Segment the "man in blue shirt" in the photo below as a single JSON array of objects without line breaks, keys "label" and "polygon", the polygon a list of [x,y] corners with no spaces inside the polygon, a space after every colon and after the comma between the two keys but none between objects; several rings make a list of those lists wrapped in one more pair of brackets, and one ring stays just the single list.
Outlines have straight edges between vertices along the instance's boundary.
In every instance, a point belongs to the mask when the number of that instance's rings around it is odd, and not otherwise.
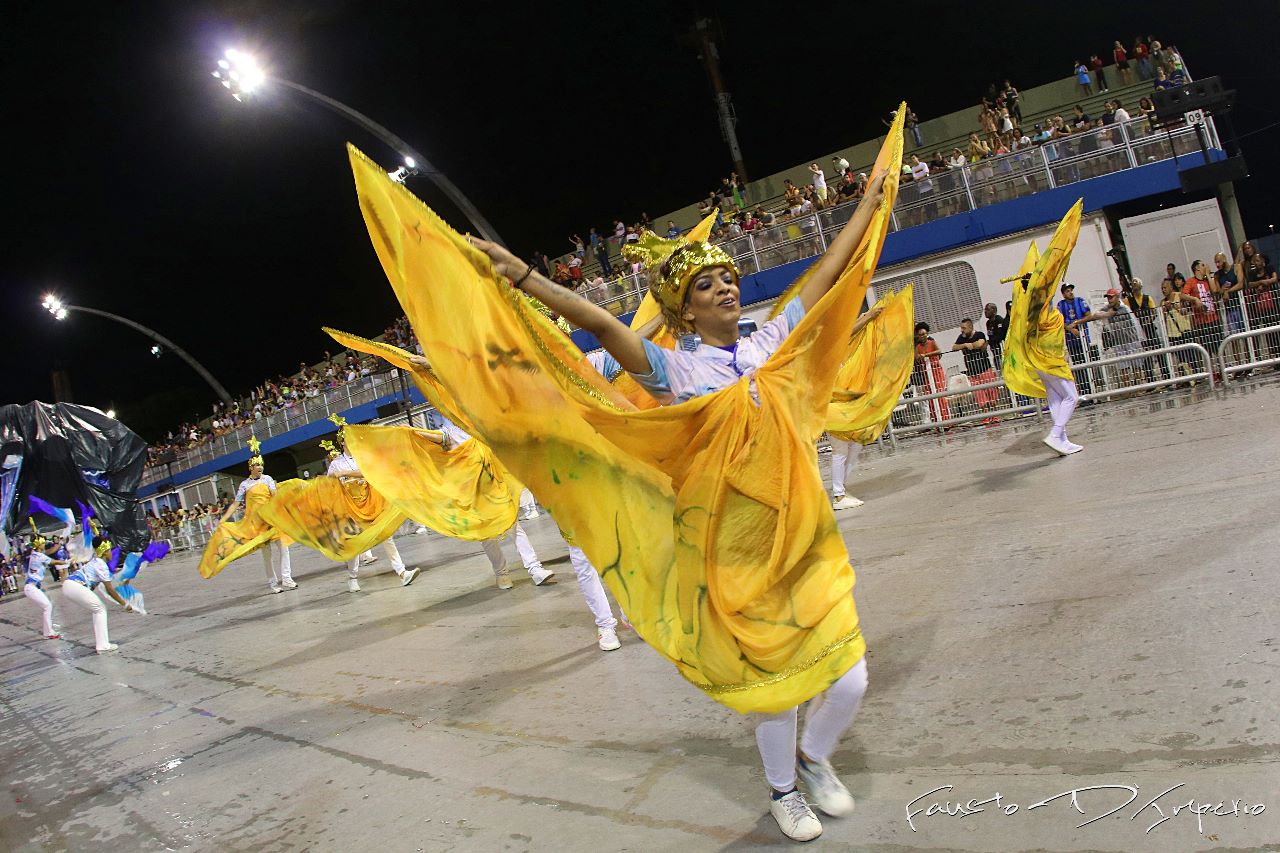
[{"label": "man in blue shirt", "polygon": [[[1058,310],[1062,313],[1065,325],[1067,349],[1072,363],[1079,364],[1085,361],[1085,349],[1090,343],[1087,319],[1090,313],[1089,305],[1083,298],[1075,296],[1073,283],[1064,283],[1061,288],[1063,298],[1057,304]],[[1084,395],[1092,392],[1087,371],[1081,374],[1078,383]]]}]

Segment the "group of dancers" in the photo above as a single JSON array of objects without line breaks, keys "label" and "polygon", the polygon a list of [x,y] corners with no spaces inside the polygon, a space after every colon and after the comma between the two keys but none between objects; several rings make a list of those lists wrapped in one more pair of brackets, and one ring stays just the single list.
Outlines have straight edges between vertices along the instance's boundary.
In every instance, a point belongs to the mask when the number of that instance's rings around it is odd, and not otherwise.
[{"label": "group of dancers", "polygon": [[[220,525],[200,563],[206,578],[253,550],[262,550],[272,591],[297,588],[289,573],[288,542],[297,541],[347,565],[350,591],[356,592],[359,554],[388,537],[406,518],[450,536],[482,543],[500,589],[512,586],[501,543],[510,533],[535,585],[548,578],[517,519],[521,495],[528,488],[561,529],[602,650],[619,647],[606,585],[635,633],[714,700],[755,718],[756,739],[770,791],[769,810],[786,837],[805,842],[822,834],[818,811],[835,818],[851,814],[855,801],[829,761],[868,689],[865,647],[853,596],[855,573],[832,511],[859,505],[843,488],[849,464],[884,428],[909,378],[913,360],[911,291],[886,295],[858,318],[886,235],[901,168],[903,108],[899,110],[858,208],[823,256],[779,300],[775,316],[748,337],[739,337],[739,272],[725,250],[707,242],[710,220],[679,240],[648,234],[624,251],[649,270],[650,291],[631,324],[556,284],[498,244],[460,235],[370,160],[351,149],[358,197],[377,255],[422,347],[422,356],[329,329],[339,342],[382,357],[409,374],[446,421],[442,430],[342,425],[328,477],[277,484],[265,474],[256,446],[236,498],[245,518]],[[1064,218],[1043,256],[1032,246],[1017,284],[1005,356],[1005,377],[1014,393],[1049,399],[1054,427],[1045,442],[1063,456],[1074,451],[1064,431],[1076,398],[1052,291],[1064,274],[1079,224],[1079,203]],[[604,349],[587,359],[549,313],[594,334]],[[832,438],[833,495],[827,496],[814,443],[826,431]],[[390,549],[388,555],[406,587],[416,574]],[[809,703],[804,730],[799,733],[799,706]]]}]

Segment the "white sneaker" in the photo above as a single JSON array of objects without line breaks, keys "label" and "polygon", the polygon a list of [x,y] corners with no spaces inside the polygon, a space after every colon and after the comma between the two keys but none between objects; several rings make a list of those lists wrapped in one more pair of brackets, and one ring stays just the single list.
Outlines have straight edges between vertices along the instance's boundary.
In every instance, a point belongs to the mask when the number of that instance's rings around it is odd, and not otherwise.
[{"label": "white sneaker", "polygon": [[541,585],[550,578],[554,576],[554,571],[539,567],[529,571],[529,573],[535,585]]},{"label": "white sneaker", "polygon": [[835,774],[829,762],[808,761],[797,759],[797,772],[800,780],[807,790],[815,805],[826,814],[835,817],[846,817],[854,811],[855,803],[854,799],[848,790]]},{"label": "white sneaker", "polygon": [[541,514],[535,506],[522,516],[521,520],[533,520],[539,518]]},{"label": "white sneaker", "polygon": [[362,565],[366,565],[371,564],[379,560],[379,556],[373,555],[368,558],[362,558],[361,563]]},{"label": "white sneaker", "polygon": [[801,792],[795,790],[785,796],[771,801],[770,811],[784,835],[796,841],[809,841],[821,835],[822,831],[821,823],[810,808]]},{"label": "white sneaker", "polygon": [[514,587],[510,575],[510,571],[508,567],[504,565],[501,569],[495,571],[495,575],[498,588],[502,590],[509,590]]},{"label": "white sneaker", "polygon": [[114,652],[118,650],[118,645],[113,643],[109,643],[108,645],[102,648],[97,649],[97,654],[106,654]]},{"label": "white sneaker", "polygon": [[348,591],[352,593],[359,592],[361,589],[357,579],[353,578],[350,578],[347,585]]},{"label": "white sneaker", "polygon": [[1083,450],[1083,447],[1073,444],[1063,436],[1060,438],[1051,433],[1043,439],[1043,443],[1062,456],[1066,456]]},{"label": "white sneaker", "polygon": [[408,569],[401,574],[401,582],[402,586],[406,586],[410,585],[419,573],[421,569],[417,568]]},{"label": "white sneaker", "polygon": [[278,594],[284,591],[282,587],[279,583],[273,581],[269,585],[269,590],[271,594]]},{"label": "white sneaker", "polygon": [[861,500],[847,495],[843,495],[833,501],[833,509],[838,511],[841,510],[856,508],[861,506],[865,503]]},{"label": "white sneaker", "polygon": [[291,579],[282,580],[280,585],[283,590],[293,590],[298,588],[298,584]]},{"label": "white sneaker", "polygon": [[412,531],[412,535],[419,535],[427,533],[428,529],[425,525],[419,525]]},{"label": "white sneaker", "polygon": [[598,628],[598,642],[599,646],[602,651],[610,651],[620,648],[620,643],[614,628]]}]

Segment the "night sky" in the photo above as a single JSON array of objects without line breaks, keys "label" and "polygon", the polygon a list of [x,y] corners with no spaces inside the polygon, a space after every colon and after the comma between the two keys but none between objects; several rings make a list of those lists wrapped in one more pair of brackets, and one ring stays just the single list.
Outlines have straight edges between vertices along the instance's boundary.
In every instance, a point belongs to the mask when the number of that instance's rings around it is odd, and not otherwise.
[{"label": "night sky", "polygon": [[[452,178],[520,254],[565,252],[570,233],[661,214],[701,198],[732,169],[697,50],[680,39],[700,13],[696,4],[551,4],[361,3],[332,1],[305,3],[7,3],[0,39],[4,76],[4,249],[0,261],[5,328],[0,347],[6,369],[0,403],[52,398],[51,369],[68,370],[75,402],[115,408],[120,418],[151,440],[184,419],[207,414],[214,394],[173,354],[151,357],[149,339],[113,322],[79,314],[58,325],[38,306],[43,293],[128,316],[175,339],[236,394],[335,348],[319,327],[325,323],[374,336],[399,312],[361,223],[343,143],[350,140],[391,167],[395,154],[325,109],[284,92],[268,92],[248,105],[234,102],[209,74],[225,47],[245,48],[273,73],[344,101],[393,130]],[[1253,177],[1238,186],[1246,228],[1258,236],[1272,223],[1280,173],[1274,158],[1280,127],[1274,3],[1013,4],[975,8],[952,2],[901,6],[897,24],[859,18],[863,5],[743,2],[700,7],[725,27],[721,69],[738,111],[740,143],[753,178],[878,135],[881,116],[905,97],[923,119],[975,105],[989,81],[1009,77],[1023,89],[1069,74],[1072,60],[1146,32],[1179,47],[1196,77],[1219,73],[1239,94],[1235,120]],[[420,177],[409,186],[460,228],[466,222]]]}]

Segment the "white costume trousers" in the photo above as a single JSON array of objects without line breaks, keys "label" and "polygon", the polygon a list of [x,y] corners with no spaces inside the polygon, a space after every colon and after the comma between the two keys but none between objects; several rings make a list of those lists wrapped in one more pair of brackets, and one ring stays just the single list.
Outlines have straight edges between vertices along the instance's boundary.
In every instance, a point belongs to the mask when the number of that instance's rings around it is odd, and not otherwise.
[{"label": "white costume trousers", "polygon": [[[799,745],[800,751],[809,758],[822,763],[828,760],[838,744],[840,738],[855,716],[868,685],[865,657],[824,691],[809,702],[804,733]],[[757,714],[756,738],[767,781],[777,791],[790,791],[796,784],[798,706],[775,714]]]},{"label": "white costume trousers", "polygon": [[863,446],[856,442],[849,442],[830,435],[831,451],[832,493],[834,498],[838,499],[846,494],[845,481],[848,473],[856,467],[859,455]]},{"label": "white costume trousers", "polygon": [[[384,552],[388,558],[394,571],[398,575],[402,575],[406,569],[405,565],[392,538],[388,538],[382,544]],[[362,555],[358,555],[347,563],[349,578],[358,578],[360,560]]]},{"label": "white costume trousers", "polygon": [[1048,404],[1053,425],[1053,434],[1061,437],[1065,435],[1065,427],[1072,414],[1078,405],[1079,396],[1075,381],[1051,375],[1041,372],[1037,372],[1046,388]]},{"label": "white costume trousers", "polygon": [[575,573],[580,589],[599,628],[612,629],[617,627],[617,619],[613,616],[607,596],[598,572],[590,562],[584,552],[576,546],[570,545],[568,550],[570,561]]},{"label": "white costume trousers", "polygon": [[41,609],[42,636],[48,637],[54,634],[52,619],[52,604],[45,592],[31,583],[24,584],[23,594]]},{"label": "white costume trousers", "polygon": [[105,606],[100,597],[81,583],[74,581],[65,581],[61,588],[63,597],[90,612],[94,631],[96,649],[100,651],[105,650],[110,644],[108,629],[108,619]]},{"label": "white costume trousers", "polygon": [[[291,581],[291,561],[288,546],[284,546],[277,538],[258,550],[262,557],[268,582],[276,586],[282,581]],[[278,577],[275,568],[277,562],[280,570]]]}]

